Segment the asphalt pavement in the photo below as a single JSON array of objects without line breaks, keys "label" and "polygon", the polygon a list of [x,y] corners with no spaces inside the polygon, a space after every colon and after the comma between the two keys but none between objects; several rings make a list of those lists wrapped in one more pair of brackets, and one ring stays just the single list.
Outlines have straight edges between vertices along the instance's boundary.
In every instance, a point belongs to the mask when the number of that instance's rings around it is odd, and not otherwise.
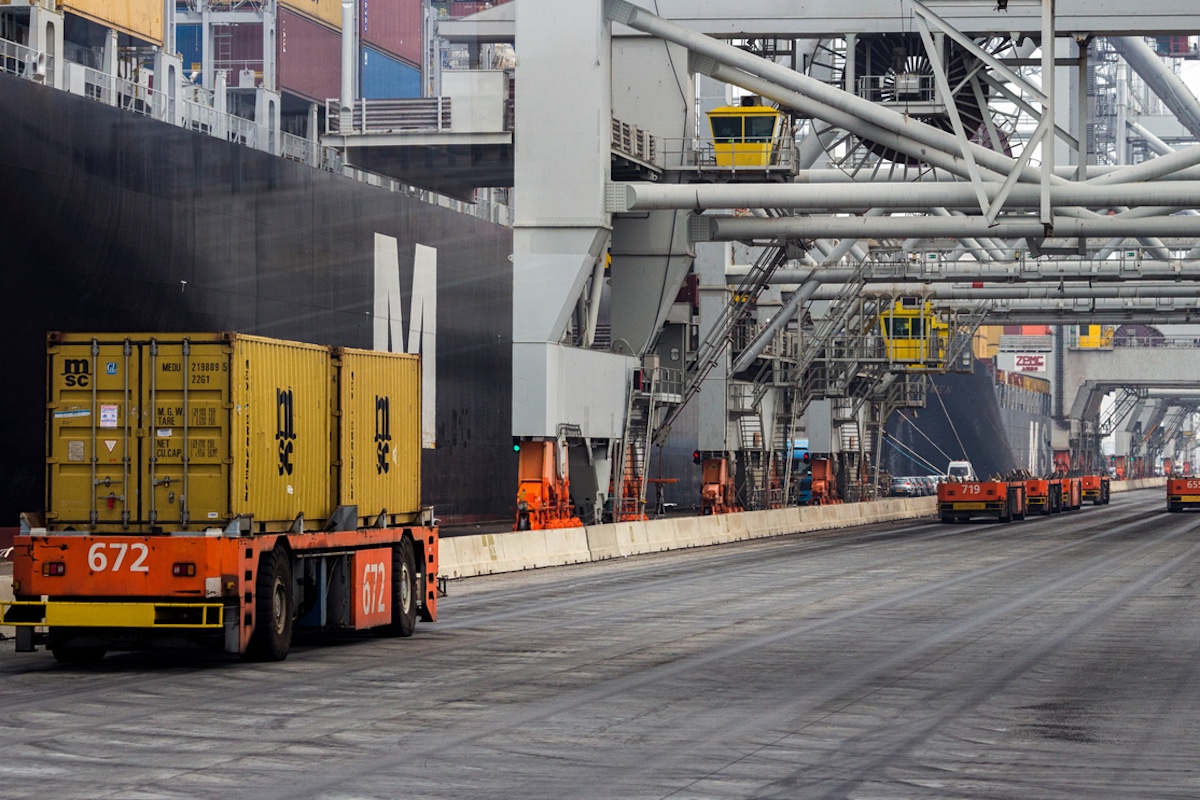
[{"label": "asphalt pavement", "polygon": [[7,798],[447,798],[1001,798],[1200,798],[1200,513],[1166,514],[1161,489],[1114,495],[1112,505],[1006,525],[984,522],[950,526],[924,520],[734,544],[592,564],[451,582],[438,620],[404,641],[349,637],[299,644],[282,664],[245,664],[224,656],[113,654],[91,667],[59,666],[48,653],[15,654],[11,642],[0,643],[0,796]]}]

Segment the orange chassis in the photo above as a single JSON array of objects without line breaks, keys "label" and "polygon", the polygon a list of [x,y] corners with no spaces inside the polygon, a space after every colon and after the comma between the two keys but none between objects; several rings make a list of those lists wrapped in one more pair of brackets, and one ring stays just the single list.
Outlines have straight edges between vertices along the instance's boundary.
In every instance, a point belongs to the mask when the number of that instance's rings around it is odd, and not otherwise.
[{"label": "orange chassis", "polygon": [[[54,632],[55,627],[145,643],[164,636],[219,639],[225,652],[246,654],[256,628],[258,573],[264,554],[282,552],[289,564],[289,574],[304,575],[303,559],[322,566],[340,557],[345,586],[341,606],[350,605],[335,623],[315,627],[372,628],[391,621],[393,566],[392,552],[407,538],[413,557],[416,614],[425,621],[435,621],[438,589],[438,529],[417,526],[327,532],[239,534],[215,531],[164,535],[117,535],[27,530],[15,538],[12,557],[14,602],[0,604],[0,624],[17,625],[17,651],[31,651]],[[324,611],[318,619],[328,621]]]}]

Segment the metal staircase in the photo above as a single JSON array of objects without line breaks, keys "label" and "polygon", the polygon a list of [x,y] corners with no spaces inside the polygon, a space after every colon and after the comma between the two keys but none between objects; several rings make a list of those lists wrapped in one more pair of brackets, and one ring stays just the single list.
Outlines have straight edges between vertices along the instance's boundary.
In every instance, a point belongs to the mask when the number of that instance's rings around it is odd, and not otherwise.
[{"label": "metal staircase", "polygon": [[672,425],[686,404],[699,392],[702,381],[720,361],[734,331],[738,325],[748,318],[754,303],[768,284],[772,275],[787,259],[786,251],[780,247],[769,247],[764,249],[735,291],[732,299],[698,347],[693,365],[686,374],[680,403],[669,411],[660,425],[653,431],[653,441],[658,444],[664,443]]}]

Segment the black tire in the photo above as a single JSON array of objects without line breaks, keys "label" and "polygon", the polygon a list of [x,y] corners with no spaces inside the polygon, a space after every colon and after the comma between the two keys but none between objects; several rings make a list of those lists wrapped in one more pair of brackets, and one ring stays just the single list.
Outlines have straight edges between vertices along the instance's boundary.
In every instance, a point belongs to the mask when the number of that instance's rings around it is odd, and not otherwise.
[{"label": "black tire", "polygon": [[1004,510],[998,514],[998,521],[1002,523],[1009,523],[1012,519],[1013,515],[1012,506],[1012,498],[1008,497],[1005,502]]},{"label": "black tire", "polygon": [[941,523],[946,524],[950,524],[955,521],[953,517],[948,515],[942,515],[940,519]]},{"label": "black tire", "polygon": [[289,653],[293,630],[294,604],[293,576],[289,556],[284,548],[277,546],[271,551],[260,555],[255,592],[254,628],[244,656],[247,661],[283,661]]},{"label": "black tire", "polygon": [[375,629],[377,635],[385,637],[408,637],[414,633],[417,619],[417,604],[416,565],[413,544],[410,538],[404,538],[392,549],[392,623]]},{"label": "black tire", "polygon": [[1171,513],[1180,512],[1181,508],[1179,504],[1171,503],[1167,503],[1167,511]]},{"label": "black tire", "polygon": [[99,662],[105,655],[108,649],[103,646],[57,646],[50,649],[53,656],[58,663],[71,664],[91,664]]}]

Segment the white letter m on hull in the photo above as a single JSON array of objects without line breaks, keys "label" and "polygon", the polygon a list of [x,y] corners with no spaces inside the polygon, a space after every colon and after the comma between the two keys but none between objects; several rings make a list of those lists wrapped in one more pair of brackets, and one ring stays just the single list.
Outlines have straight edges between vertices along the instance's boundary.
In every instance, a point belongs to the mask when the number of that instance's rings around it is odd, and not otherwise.
[{"label": "white letter m on hull", "polygon": [[396,237],[375,233],[375,283],[373,321],[373,350],[419,354],[422,362],[422,447],[435,448],[436,400],[437,268],[437,249],[419,244],[415,244],[411,309],[406,349],[403,333],[403,314],[401,301],[398,244]]}]

